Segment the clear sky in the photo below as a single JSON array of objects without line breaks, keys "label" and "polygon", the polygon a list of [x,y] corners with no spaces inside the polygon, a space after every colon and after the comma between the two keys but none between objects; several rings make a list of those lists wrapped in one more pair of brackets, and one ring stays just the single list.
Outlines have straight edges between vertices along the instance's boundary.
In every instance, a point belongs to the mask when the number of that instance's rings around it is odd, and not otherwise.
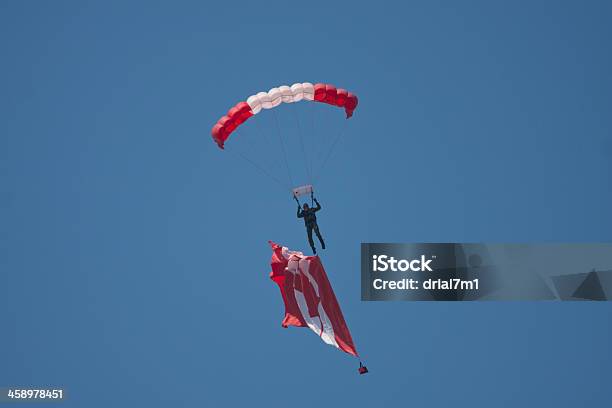
[{"label": "clear sky", "polygon": [[[249,1],[85,2],[2,1],[0,13],[0,385],[65,386],[71,407],[265,406],[560,407],[612,405],[612,303],[366,303],[359,300],[359,243],[364,242],[583,242],[612,240],[612,136],[612,7],[609,2],[508,1],[332,2]],[[299,81],[335,83],[358,93],[361,103],[316,187],[323,209],[318,220],[330,247],[321,255],[356,343],[372,373],[359,377],[354,359],[324,344],[306,329],[280,328],[284,308],[277,288],[269,279],[269,238],[297,249],[307,249],[304,228],[287,193],[243,161],[216,147],[209,136],[211,126],[231,105],[257,91]],[[264,132],[273,131],[270,111],[255,120]],[[329,108],[330,127],[342,123],[342,112]],[[292,150],[291,165],[303,157]],[[292,112],[279,109],[281,121]]]}]

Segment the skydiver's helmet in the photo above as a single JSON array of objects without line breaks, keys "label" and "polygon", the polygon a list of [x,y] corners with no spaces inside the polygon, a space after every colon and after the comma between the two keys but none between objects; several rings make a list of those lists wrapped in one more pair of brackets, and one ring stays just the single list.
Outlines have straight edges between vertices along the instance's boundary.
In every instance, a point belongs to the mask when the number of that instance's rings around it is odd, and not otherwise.
[{"label": "skydiver's helmet", "polygon": [[309,208],[308,204],[306,203],[303,204],[303,209],[306,210],[310,209]]}]

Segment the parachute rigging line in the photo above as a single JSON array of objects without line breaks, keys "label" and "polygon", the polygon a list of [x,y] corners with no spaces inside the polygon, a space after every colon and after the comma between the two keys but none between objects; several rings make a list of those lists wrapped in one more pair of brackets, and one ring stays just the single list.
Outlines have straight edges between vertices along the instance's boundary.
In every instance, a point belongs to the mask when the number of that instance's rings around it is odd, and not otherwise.
[{"label": "parachute rigging line", "polygon": [[322,165],[320,166],[319,171],[315,176],[313,181],[313,185],[315,183],[327,163],[333,152],[336,145],[343,135],[345,130],[347,126],[347,122],[344,122],[344,124],[336,136],[330,147],[324,160]]},{"label": "parachute rigging line", "polygon": [[[274,151],[278,151],[278,147],[273,144],[269,136],[267,131],[261,129],[261,125],[259,121],[255,121],[256,123],[255,127],[258,134],[261,139],[265,139],[267,145],[270,152]],[[279,161],[275,154],[272,154],[272,159],[271,161],[277,169],[282,170],[282,166]],[[263,138],[262,136],[263,133]],[[252,151],[254,150],[249,150]]]},{"label": "parachute rigging line", "polygon": [[280,130],[280,127],[276,111],[273,111],[277,133],[280,143],[283,155],[284,161],[288,175],[290,183],[290,185],[293,185],[293,182],[290,169],[289,166],[287,157],[286,152]]},{"label": "parachute rigging line", "polygon": [[[311,173],[311,177],[315,170],[315,158],[316,160],[315,151],[316,144],[315,137],[315,131],[316,133],[315,124],[315,115],[316,113],[315,108],[315,104],[312,104],[311,111],[311,122],[310,137],[306,138],[309,143],[310,156],[311,160],[310,163]],[[312,179],[311,182],[312,185]]]},{"label": "parachute rigging line", "polygon": [[[287,184],[281,182],[278,178],[274,176],[255,160],[250,158],[238,144],[235,144],[235,152],[244,160],[253,166],[265,176],[270,178],[282,187],[287,189]],[[256,125],[257,136],[261,139],[265,139],[270,150],[274,149],[274,145],[270,141],[266,132],[261,131],[259,125]],[[245,146],[247,152],[251,152],[255,151],[255,143],[251,133],[245,136],[244,139],[248,139]],[[276,159],[271,161],[274,166],[269,166],[273,168],[277,167],[282,170],[282,168]],[[261,133],[264,133],[265,137],[261,137]],[[229,152],[234,153],[230,148]]]},{"label": "parachute rigging line", "polygon": [[306,151],[303,138],[300,124],[298,115],[296,109],[291,109],[294,114],[295,119],[301,146],[302,152],[304,156],[305,160],[304,161],[308,180],[312,185],[312,174],[310,169],[309,168],[309,164],[308,155]]},{"label": "parachute rigging line", "polygon": [[[268,177],[272,180],[276,182],[278,184],[284,189],[290,189],[292,188],[288,186],[277,178],[272,175],[259,165],[255,162],[247,157],[243,152],[237,151],[237,153],[241,158],[249,163],[254,167],[259,170],[262,174]],[[230,150],[228,150],[228,152],[233,152]]]}]

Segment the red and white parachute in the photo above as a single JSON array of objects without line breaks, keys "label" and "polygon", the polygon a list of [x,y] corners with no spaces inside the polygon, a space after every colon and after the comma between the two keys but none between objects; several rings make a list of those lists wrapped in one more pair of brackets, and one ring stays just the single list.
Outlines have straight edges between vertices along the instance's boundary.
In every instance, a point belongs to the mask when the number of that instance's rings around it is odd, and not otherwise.
[{"label": "red and white parachute", "polygon": [[[318,256],[306,256],[300,252],[290,250],[270,241],[273,252],[271,260],[272,270],[269,277],[278,284],[285,306],[285,315],[281,325],[285,328],[289,326],[308,327],[313,331],[326,343],[354,356],[359,357],[355,346],[339,305],[322,264]],[[367,369],[360,363],[359,374],[367,373]]]},{"label": "red and white parachute", "polygon": [[314,84],[306,82],[302,83],[296,83],[290,86],[285,85],[273,88],[266,92],[260,92],[247,98],[246,102],[242,101],[238,103],[229,110],[226,115],[222,116],[212,128],[212,138],[222,150],[225,143],[235,129],[252,116],[257,114],[263,109],[272,109],[283,103],[293,103],[303,101],[311,101],[325,103],[330,105],[344,108],[347,119],[351,117],[358,104],[358,97],[347,90],[328,84],[320,83]]}]

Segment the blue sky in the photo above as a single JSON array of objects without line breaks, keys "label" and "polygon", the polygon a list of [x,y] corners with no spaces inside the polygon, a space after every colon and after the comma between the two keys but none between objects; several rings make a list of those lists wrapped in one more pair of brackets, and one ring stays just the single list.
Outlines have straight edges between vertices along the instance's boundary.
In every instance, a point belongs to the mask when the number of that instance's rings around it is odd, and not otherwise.
[{"label": "blue sky", "polygon": [[[568,242],[611,241],[612,106],[611,5],[607,2],[371,2],[84,2],[5,2],[0,5],[1,92],[0,149],[0,385],[64,386],[71,396],[66,406],[270,406],[355,405],[392,406],[607,406],[612,402],[608,387],[612,378],[612,307],[606,303],[366,303],[359,300],[359,243],[364,242]],[[372,374],[357,376],[355,360],[323,343],[307,330],[280,328],[283,308],[278,290],[268,278],[269,238],[297,249],[307,249],[304,228],[287,193],[230,152],[219,151],[209,136],[210,127],[231,105],[257,91],[300,81],[333,83],[357,92],[361,103],[316,187],[321,202],[320,227],[330,247],[321,255],[356,342]],[[342,112],[327,108],[317,136],[324,140],[335,126],[343,126]],[[236,136],[248,136],[256,127],[269,132],[274,118],[265,111]],[[287,117],[302,106],[278,110],[282,135],[296,137]],[[292,149],[292,166],[304,158]]]}]

